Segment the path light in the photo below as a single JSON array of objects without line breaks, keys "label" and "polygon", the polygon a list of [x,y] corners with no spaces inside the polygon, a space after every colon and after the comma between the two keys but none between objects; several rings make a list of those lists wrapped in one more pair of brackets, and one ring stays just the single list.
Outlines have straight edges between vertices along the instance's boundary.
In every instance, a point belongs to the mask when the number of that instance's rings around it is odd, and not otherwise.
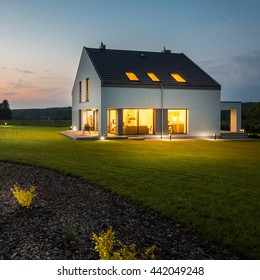
[{"label": "path light", "polygon": [[215,141],[217,136],[216,134],[213,134],[214,138]]},{"label": "path light", "polygon": [[105,140],[105,138],[106,137],[102,136],[101,135],[100,140]]},{"label": "path light", "polygon": [[7,126],[7,122],[5,122],[5,126]]}]

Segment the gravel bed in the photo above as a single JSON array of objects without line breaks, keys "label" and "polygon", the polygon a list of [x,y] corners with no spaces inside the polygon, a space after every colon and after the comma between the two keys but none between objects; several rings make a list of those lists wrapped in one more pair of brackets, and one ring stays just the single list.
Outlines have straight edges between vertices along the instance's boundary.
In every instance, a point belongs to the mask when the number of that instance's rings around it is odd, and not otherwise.
[{"label": "gravel bed", "polygon": [[[20,165],[3,162],[0,163],[0,259],[31,259],[38,260],[57,259],[61,260],[68,259],[99,259],[94,249],[94,243],[91,237],[92,232],[98,233],[112,225],[116,233],[116,237],[126,244],[136,243],[138,249],[143,250],[149,246],[156,245],[156,259],[236,259],[229,251],[214,244],[189,231],[184,227],[153,212],[99,187],[92,186],[80,179],[35,166]],[[10,188],[17,182],[28,188],[33,184],[37,186],[37,194],[31,209],[22,208],[11,195]]]}]

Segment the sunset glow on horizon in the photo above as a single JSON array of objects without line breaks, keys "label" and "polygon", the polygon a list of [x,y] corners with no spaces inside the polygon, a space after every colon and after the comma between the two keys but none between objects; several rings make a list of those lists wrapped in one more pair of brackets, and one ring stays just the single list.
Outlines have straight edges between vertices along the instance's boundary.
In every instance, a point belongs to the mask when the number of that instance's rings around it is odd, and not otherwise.
[{"label": "sunset glow on horizon", "polygon": [[160,51],[165,47],[173,52],[184,53],[222,85],[223,100],[230,100],[248,102],[260,101],[260,2],[256,0],[223,0],[211,3],[203,0],[194,1],[190,0],[180,1],[177,6],[174,0],[151,1],[139,0],[129,2],[116,0],[87,0],[64,1],[54,0],[10,0],[0,2],[0,102],[5,99],[9,101],[11,109],[30,108],[62,107],[71,106],[71,92],[83,46],[98,48],[101,41],[111,49],[118,49],[152,51]]}]

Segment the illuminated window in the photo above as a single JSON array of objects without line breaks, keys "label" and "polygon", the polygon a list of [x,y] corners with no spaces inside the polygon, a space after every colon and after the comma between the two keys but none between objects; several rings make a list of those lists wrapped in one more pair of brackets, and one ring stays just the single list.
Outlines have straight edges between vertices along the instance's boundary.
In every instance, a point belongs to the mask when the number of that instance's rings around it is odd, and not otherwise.
[{"label": "illuminated window", "polygon": [[82,83],[80,80],[79,85],[79,101],[81,104],[82,100]]},{"label": "illuminated window", "polygon": [[134,81],[138,81],[139,80],[136,75],[132,72],[125,72],[125,73],[129,80]]},{"label": "illuminated window", "polygon": [[178,82],[183,82],[181,83],[186,82],[186,80],[178,74],[174,73],[171,73],[171,76]]},{"label": "illuminated window", "polygon": [[186,134],[187,132],[187,110],[185,109],[181,109],[183,110],[168,110],[168,133],[171,134]]},{"label": "illuminated window", "polygon": [[153,73],[147,73],[147,74],[152,81],[160,81],[158,77]]},{"label": "illuminated window", "polygon": [[86,78],[85,83],[86,81],[85,88],[86,102],[89,102],[90,86],[90,79],[88,78]]},{"label": "illuminated window", "polygon": [[149,134],[153,134],[153,110],[151,109],[123,109],[123,134],[127,135],[144,134],[142,135]]},{"label": "illuminated window", "polygon": [[108,124],[109,122],[108,129],[108,133],[116,134],[117,132],[117,110],[113,109],[109,110],[108,111]]}]

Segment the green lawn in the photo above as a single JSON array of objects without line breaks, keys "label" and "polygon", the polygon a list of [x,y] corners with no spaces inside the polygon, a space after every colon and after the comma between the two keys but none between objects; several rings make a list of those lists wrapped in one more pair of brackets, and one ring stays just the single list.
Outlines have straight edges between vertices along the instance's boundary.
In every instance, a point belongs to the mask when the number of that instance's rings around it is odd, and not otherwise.
[{"label": "green lawn", "polygon": [[60,135],[57,128],[18,126],[0,126],[0,160],[39,165],[57,170],[69,174],[78,176],[93,184],[108,188],[121,195],[127,196],[159,212],[163,215],[184,224],[188,227],[201,233],[204,237],[229,247],[242,258],[260,259],[259,240],[260,206],[259,202],[260,172],[260,141],[143,141],[118,140],[112,141],[73,141]]},{"label": "green lawn", "polygon": [[14,125],[33,126],[41,126],[58,127],[66,127],[68,130],[71,125],[71,120],[45,120],[41,119],[35,120],[28,120],[24,119],[26,120],[11,120],[3,121],[5,120],[0,120],[0,125],[5,125],[5,124],[14,126]]}]

